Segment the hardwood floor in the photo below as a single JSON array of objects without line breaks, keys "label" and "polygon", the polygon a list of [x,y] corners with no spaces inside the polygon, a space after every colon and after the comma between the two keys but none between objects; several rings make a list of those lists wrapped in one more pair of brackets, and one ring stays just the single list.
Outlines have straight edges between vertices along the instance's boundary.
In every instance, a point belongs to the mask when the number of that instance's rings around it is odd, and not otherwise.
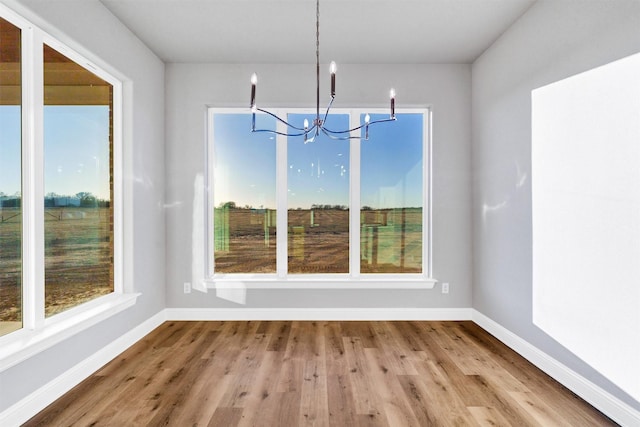
[{"label": "hardwood floor", "polygon": [[27,422],[26,426],[254,426],[450,426],[607,426],[616,424],[512,351],[472,322],[270,322],[167,322]]}]

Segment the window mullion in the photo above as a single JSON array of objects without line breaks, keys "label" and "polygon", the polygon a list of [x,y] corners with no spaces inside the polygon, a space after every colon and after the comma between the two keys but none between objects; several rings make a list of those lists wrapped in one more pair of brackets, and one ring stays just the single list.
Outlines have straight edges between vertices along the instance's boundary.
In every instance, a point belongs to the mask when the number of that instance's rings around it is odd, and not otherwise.
[{"label": "window mullion", "polygon": [[122,175],[121,171],[123,163],[122,148],[122,88],[120,82],[113,82],[112,99],[111,106],[113,119],[112,130],[113,138],[112,142],[113,162],[113,197],[112,202],[114,206],[113,211],[113,230],[114,250],[113,254],[114,260],[114,274],[113,281],[115,293],[124,293],[124,279],[123,262],[124,258],[123,251],[124,250],[123,239],[124,235],[123,230]]},{"label": "window mullion", "polygon": [[22,197],[23,209],[23,263],[24,267],[23,278],[24,327],[28,329],[37,329],[44,325],[44,234],[43,177],[43,79],[42,34],[36,29],[30,28],[23,32],[23,66],[22,71],[23,83],[23,109],[22,113],[23,153],[23,193]]},{"label": "window mullion", "polygon": [[432,175],[431,154],[432,146],[431,115],[432,113],[430,107],[423,115],[423,190],[424,197],[423,204],[423,228],[422,233],[423,249],[423,259],[422,274],[430,278],[432,274],[432,186]]},{"label": "window mullion", "polygon": [[[350,140],[350,202],[349,210],[350,226],[350,241],[349,245],[350,249],[350,271],[351,277],[356,278],[360,277],[360,147],[361,141],[357,139]],[[350,111],[350,129],[359,126],[359,113],[356,111]]]},{"label": "window mullion", "polygon": [[[287,245],[288,231],[287,191],[288,187],[287,176],[287,137],[282,135],[276,135],[276,206],[277,210],[276,247],[276,270],[278,278],[282,279],[286,278],[288,265],[287,258],[288,250]],[[286,132],[286,126],[278,120],[275,128],[280,132]],[[279,114],[284,112],[278,112]]]},{"label": "window mullion", "polygon": [[[209,278],[213,276],[215,269],[215,238],[214,234],[216,215],[214,203],[215,197],[215,190],[214,173],[213,168],[207,167],[205,170],[205,186],[208,196],[206,202],[206,210],[204,224],[207,231],[205,241],[206,248],[205,250],[206,258],[204,261],[205,277]],[[210,165],[216,164],[214,145],[213,147],[214,123],[214,111],[209,109],[207,115],[207,144],[205,144],[205,156]],[[198,289],[198,281],[194,274],[193,280],[194,286]],[[204,197],[204,194],[194,194],[194,200],[200,196]],[[198,191],[197,185],[194,191]],[[195,241],[192,244],[197,245]],[[195,220],[197,212],[194,217]]]}]

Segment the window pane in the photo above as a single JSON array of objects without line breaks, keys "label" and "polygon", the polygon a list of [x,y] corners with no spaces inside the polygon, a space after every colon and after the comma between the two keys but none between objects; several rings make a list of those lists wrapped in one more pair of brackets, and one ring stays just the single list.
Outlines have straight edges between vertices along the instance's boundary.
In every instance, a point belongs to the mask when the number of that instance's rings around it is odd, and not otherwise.
[{"label": "window pane", "polygon": [[21,170],[21,30],[0,17],[0,336],[21,328],[22,324],[22,253]]},{"label": "window pane", "polygon": [[[361,273],[421,273],[422,269],[423,147],[423,114],[397,114],[397,121],[391,126],[378,125],[369,132],[369,140],[362,140],[361,147]],[[371,120],[385,119],[389,116],[372,114]]]},{"label": "window pane", "polygon": [[[287,160],[288,170],[288,273],[349,273],[349,160],[350,156],[349,141],[335,141],[321,134],[312,142],[304,143],[303,137],[288,137]],[[327,120],[328,127],[336,130],[349,129],[349,116],[345,114],[331,114]],[[302,128],[305,118],[312,124],[315,116],[308,114],[288,114],[288,122]]]},{"label": "window pane", "polygon": [[[219,273],[276,273],[276,140],[272,134],[251,132],[251,115],[216,113],[213,120],[214,217],[214,272]],[[260,113],[256,118],[256,129],[275,129],[275,118]]]},{"label": "window pane", "polygon": [[45,316],[50,316],[100,296],[113,292],[113,147],[112,86],[106,82],[48,46],[44,46],[44,120],[45,262]]}]

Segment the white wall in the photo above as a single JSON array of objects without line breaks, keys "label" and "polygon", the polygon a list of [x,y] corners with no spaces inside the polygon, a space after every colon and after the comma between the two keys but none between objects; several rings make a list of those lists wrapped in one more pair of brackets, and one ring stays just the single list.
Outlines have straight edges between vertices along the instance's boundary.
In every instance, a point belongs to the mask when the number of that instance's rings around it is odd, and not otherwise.
[{"label": "white wall", "polygon": [[386,107],[388,103],[387,88],[394,87],[397,93],[397,108],[431,105],[433,110],[433,272],[437,280],[451,282],[451,294],[442,295],[438,286],[432,290],[247,290],[246,305],[242,306],[217,298],[214,292],[183,294],[183,282],[191,281],[192,213],[194,180],[197,174],[204,174],[205,106],[233,107],[249,107],[249,77],[254,70],[260,74],[259,101],[265,107],[280,106],[307,107],[315,105],[315,64],[273,65],[168,64],[166,69],[167,203],[167,306],[171,308],[215,308],[219,307],[256,308],[329,308],[352,307],[370,308],[435,307],[471,307],[470,142],[470,65],[340,65],[335,107],[362,106]]},{"label": "white wall", "polygon": [[640,54],[636,54],[534,90],[532,94],[532,158],[533,322],[542,330],[611,380],[640,402],[640,244]]},{"label": "white wall", "polygon": [[[535,326],[532,321],[532,224],[531,183],[531,90],[610,62],[640,51],[640,2],[623,0],[614,2],[594,1],[539,1],[472,65],[472,115],[473,221],[474,263],[473,284],[473,307],[597,385],[637,409],[639,403]],[[598,292],[608,292],[604,282]],[[572,297],[580,300],[579,292]]]},{"label": "white wall", "polygon": [[0,373],[0,412],[66,371],[164,308],[164,243],[164,64],[97,0],[58,1],[2,0],[5,4],[46,31],[80,52],[99,65],[109,64],[108,70],[124,79],[124,95],[127,102],[124,113],[125,176],[126,198],[125,217],[129,219],[125,225],[125,259],[129,269],[126,279],[133,291],[142,293],[135,306],[11,368]]}]

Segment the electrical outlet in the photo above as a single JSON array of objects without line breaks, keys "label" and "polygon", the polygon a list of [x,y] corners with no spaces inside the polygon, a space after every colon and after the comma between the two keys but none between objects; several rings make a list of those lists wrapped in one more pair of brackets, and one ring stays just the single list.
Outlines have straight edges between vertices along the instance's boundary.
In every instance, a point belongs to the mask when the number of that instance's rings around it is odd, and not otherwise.
[{"label": "electrical outlet", "polygon": [[186,294],[191,293],[191,284],[189,282],[185,282],[184,285],[184,293]]},{"label": "electrical outlet", "polygon": [[444,294],[448,294],[449,292],[449,283],[445,282],[446,283],[442,283],[442,293]]}]

